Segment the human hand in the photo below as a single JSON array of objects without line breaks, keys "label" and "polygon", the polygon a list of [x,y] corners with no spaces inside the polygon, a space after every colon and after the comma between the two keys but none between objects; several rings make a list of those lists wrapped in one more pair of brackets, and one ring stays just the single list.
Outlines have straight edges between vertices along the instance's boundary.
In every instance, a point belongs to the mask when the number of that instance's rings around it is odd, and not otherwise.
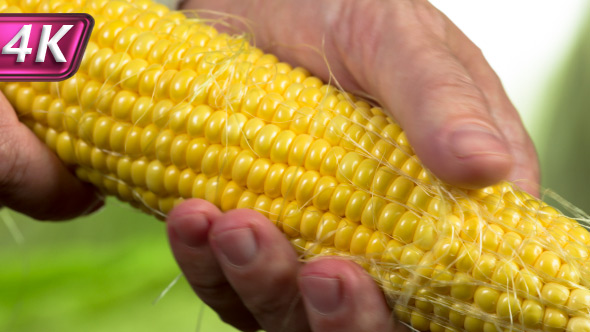
[{"label": "human hand", "polygon": [[[295,65],[302,65],[326,81],[331,73],[345,90],[370,93],[401,124],[418,156],[433,173],[446,182],[466,187],[482,187],[504,179],[516,181],[524,189],[536,195],[539,172],[536,152],[516,110],[506,95],[500,81],[479,50],[450,20],[424,0],[377,1],[271,0],[236,1],[232,0],[187,0],[184,8],[202,8],[239,15],[252,21],[258,46]],[[227,322],[242,330],[266,329],[280,332],[284,326],[290,331],[335,331],[390,330],[401,331],[404,327],[394,327],[394,321],[373,281],[356,265],[344,260],[325,259],[299,264],[289,243],[272,224],[254,212],[234,211],[223,214],[209,204],[201,201],[190,201],[173,210],[168,219],[170,240],[176,259],[197,294]],[[325,302],[335,299],[326,280],[337,280],[343,302],[329,313],[320,314],[312,303],[314,295],[321,294]],[[253,233],[258,253],[250,262],[238,267],[227,258],[247,251],[237,245],[247,243]],[[303,45],[311,47],[289,47],[285,45]]]},{"label": "human hand", "polygon": [[26,126],[19,121],[14,110],[4,96],[0,94],[0,207],[5,206],[40,220],[57,220],[70,219],[77,216],[91,213],[103,205],[103,201],[90,184],[83,183],[72,174],[48,147],[43,144]]},{"label": "human hand", "polygon": [[365,331],[408,331],[404,326],[397,326],[380,290],[373,280],[360,266],[341,259],[327,258],[318,259],[302,264],[293,248],[276,226],[258,212],[251,210],[235,210],[225,213],[220,212],[213,204],[202,200],[189,200],[176,207],[168,216],[167,224],[172,250],[188,281],[199,297],[220,315],[222,320],[243,331],[254,331],[261,329],[271,332],[278,331],[352,332]]}]

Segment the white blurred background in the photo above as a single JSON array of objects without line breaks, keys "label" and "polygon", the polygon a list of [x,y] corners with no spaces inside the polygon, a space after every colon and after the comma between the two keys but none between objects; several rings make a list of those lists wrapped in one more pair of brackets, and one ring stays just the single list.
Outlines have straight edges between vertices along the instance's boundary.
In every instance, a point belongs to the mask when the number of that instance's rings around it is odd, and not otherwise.
[{"label": "white blurred background", "polygon": [[581,25],[590,8],[590,2],[586,0],[551,1],[543,0],[499,0],[495,1],[483,0],[430,0],[433,4],[450,18],[483,52],[488,61],[500,77],[509,96],[521,114],[527,127],[535,138],[541,124],[539,110],[543,97],[549,88],[550,82],[571,50],[574,42],[578,36]]}]

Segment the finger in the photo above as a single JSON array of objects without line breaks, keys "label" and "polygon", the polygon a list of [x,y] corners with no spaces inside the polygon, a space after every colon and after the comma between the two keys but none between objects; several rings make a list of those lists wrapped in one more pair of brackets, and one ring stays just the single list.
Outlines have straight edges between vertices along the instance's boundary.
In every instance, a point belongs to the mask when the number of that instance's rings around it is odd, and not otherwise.
[{"label": "finger", "polygon": [[[440,35],[422,26],[420,19],[421,12],[410,2],[409,7],[400,5],[381,12],[372,7],[367,7],[365,15],[375,19],[368,33],[377,40],[368,40],[369,46],[379,42],[379,47],[369,48],[369,53],[359,55],[365,59],[374,58],[365,70],[356,72],[381,73],[365,83],[387,109],[391,111],[405,130],[409,140],[418,156],[429,169],[444,181],[464,187],[479,187],[492,184],[506,177],[512,166],[512,156],[505,138],[490,113],[488,101],[468,71],[457,59],[440,39]],[[396,31],[400,38],[386,38],[376,31]],[[407,15],[400,16],[400,11]],[[395,15],[389,20],[388,15]],[[402,0],[399,4],[408,3]]]},{"label": "finger", "polygon": [[359,266],[349,261],[338,259],[324,258],[311,261],[302,267],[298,280],[312,330],[318,332],[339,331],[343,332],[368,331],[389,331],[396,332],[407,331],[407,329],[396,323],[380,289],[371,277]]},{"label": "finger", "polygon": [[185,277],[195,292],[201,299],[205,303],[218,313],[222,320],[243,331],[253,331],[258,330],[259,326],[257,322],[242,302],[225,277],[210,248],[208,238],[211,224],[221,217],[221,212],[212,204],[206,201],[194,199],[182,203],[169,213],[167,220],[167,225],[170,244],[174,255]]},{"label": "finger", "polygon": [[437,11],[440,16],[444,17],[448,32],[448,45],[458,59],[470,73],[475,83],[480,87],[488,102],[490,112],[498,127],[503,133],[508,143],[511,153],[514,157],[513,166],[508,177],[526,191],[538,196],[539,192],[540,172],[538,158],[534,145],[523,124],[518,112],[508,97],[499,78],[488,63],[480,49],[459,29],[443,14]]},{"label": "finger", "polygon": [[263,329],[270,331],[308,331],[309,329],[303,306],[299,298],[296,277],[300,266],[295,251],[282,233],[270,222],[259,213],[251,210],[234,210],[225,214],[212,227],[210,239],[213,250],[227,278],[246,306],[258,321]]},{"label": "finger", "polygon": [[0,95],[0,203],[6,206],[40,220],[55,220],[68,219],[93,212],[103,205],[103,199],[90,184],[84,183],[75,177],[53,153],[25,126],[19,122],[14,111],[4,96]]}]

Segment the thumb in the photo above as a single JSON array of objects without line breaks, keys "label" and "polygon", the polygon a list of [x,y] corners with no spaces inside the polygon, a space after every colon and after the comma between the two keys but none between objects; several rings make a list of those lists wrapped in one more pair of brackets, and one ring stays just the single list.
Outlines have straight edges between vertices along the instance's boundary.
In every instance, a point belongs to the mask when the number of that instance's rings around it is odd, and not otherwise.
[{"label": "thumb", "polygon": [[[349,39],[338,39],[341,49],[351,49],[349,56],[361,60],[350,62],[351,73],[356,73],[355,80],[374,93],[376,98],[396,119],[405,131],[409,142],[424,165],[443,181],[459,186],[471,188],[487,186],[507,178],[514,165],[515,154],[506,136],[507,132],[498,126],[499,121],[514,109],[507,111],[494,99],[503,100],[500,89],[492,90],[490,86],[501,85],[493,71],[480,55],[469,49],[475,56],[456,56],[446,42],[454,31],[448,27],[453,25],[448,22],[426,3],[419,6],[388,6],[377,12],[373,6],[365,10],[369,12],[357,19],[373,17],[372,23],[362,30],[366,43],[375,47],[353,48],[346,44],[348,40],[360,40],[361,36],[354,37],[354,30],[349,31]],[[512,134],[525,132],[522,126],[517,128]],[[424,11],[429,11],[428,20],[424,20]],[[475,64],[465,66],[470,61]]]},{"label": "thumb", "polygon": [[465,71],[450,57],[446,59],[424,59],[421,67],[437,67],[428,69],[428,73],[414,76],[420,78],[396,90],[402,92],[394,101],[395,106],[391,107],[395,116],[404,128],[409,141],[417,154],[427,168],[431,169],[443,181],[464,187],[480,187],[493,184],[507,177],[513,165],[513,157],[508,143],[503,133],[497,126],[484,96]]}]

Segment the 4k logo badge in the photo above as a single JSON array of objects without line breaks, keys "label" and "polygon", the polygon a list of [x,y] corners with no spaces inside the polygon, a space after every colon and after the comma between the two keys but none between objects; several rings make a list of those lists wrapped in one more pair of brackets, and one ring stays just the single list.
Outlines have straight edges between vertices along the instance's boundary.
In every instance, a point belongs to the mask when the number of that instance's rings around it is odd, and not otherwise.
[{"label": "4k logo badge", "polygon": [[75,74],[79,67],[94,24],[93,18],[87,14],[0,14],[0,45],[1,49],[0,56],[0,81],[58,81],[66,79]]}]

